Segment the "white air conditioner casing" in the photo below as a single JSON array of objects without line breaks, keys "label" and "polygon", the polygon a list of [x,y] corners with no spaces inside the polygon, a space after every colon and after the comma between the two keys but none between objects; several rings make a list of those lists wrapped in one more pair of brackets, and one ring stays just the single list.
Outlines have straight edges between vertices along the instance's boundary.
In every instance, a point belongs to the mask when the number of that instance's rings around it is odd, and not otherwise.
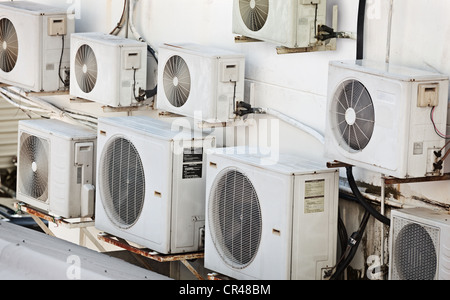
[{"label": "white air conditioner casing", "polygon": [[140,101],[136,99],[139,95],[141,90],[146,90],[147,74],[147,48],[145,43],[112,35],[102,33],[93,32],[89,33],[76,33],[71,36],[71,78],[70,93],[72,96],[82,98],[112,107],[127,107],[136,104]]},{"label": "white air conditioner casing", "polygon": [[297,279],[312,280],[323,279],[325,270],[334,266],[336,262],[336,254],[339,171],[326,168],[294,156],[281,155],[277,161],[260,154],[260,150],[256,148],[238,148],[218,149],[208,156],[207,182],[206,189],[207,204],[206,211],[205,267],[215,272],[240,280],[284,280]]},{"label": "white air conditioner casing", "polygon": [[195,252],[204,248],[203,241],[205,219],[204,215],[205,197],[205,171],[206,151],[215,146],[215,139],[187,129],[172,128],[171,124],[147,117],[120,117],[99,119],[97,182],[96,215],[95,224],[97,229],[164,254]]},{"label": "white air conditioner casing", "polygon": [[435,127],[442,133],[446,132],[449,81],[447,76],[426,71],[364,60],[357,61],[331,62],[329,72],[327,120],[325,141],[326,156],[331,159],[397,178],[420,177],[441,175],[443,170],[435,170],[434,163],[438,160],[434,152],[444,147],[446,141],[437,135],[430,117],[432,109],[427,104],[433,102]]},{"label": "white air conditioner casing", "polygon": [[312,1],[306,0],[234,0],[233,11],[233,33],[260,40],[272,43],[289,48],[309,47],[316,44],[317,39],[315,38],[318,26],[326,24],[327,0],[316,0]]},{"label": "white air conditioner casing", "polygon": [[409,208],[411,209],[392,210],[391,217],[390,239],[389,252],[389,280],[450,280],[450,221],[448,213],[424,208]]},{"label": "white air conditioner casing", "polygon": [[159,48],[158,89],[157,109],[209,122],[226,122],[235,119],[235,102],[244,101],[245,57],[241,54],[204,46],[192,44],[184,44],[182,45],[165,45]]},{"label": "white air conditioner casing", "polygon": [[19,138],[17,188],[17,199],[23,202],[57,217],[69,218],[92,217],[94,213],[94,206],[95,194],[94,190],[95,182],[95,157],[97,134],[94,130],[56,120],[40,120],[19,121]]},{"label": "white air conditioner casing", "polygon": [[[75,30],[74,15],[63,9],[26,1],[9,1],[0,3],[0,21],[2,30],[7,30],[10,34],[1,38],[2,53],[10,53],[4,56],[12,60],[10,64],[1,64],[0,77],[1,82],[35,92],[65,90],[65,85],[60,78],[64,81],[68,75],[69,63],[70,42],[69,37]],[[60,67],[60,62],[62,53],[64,51]],[[64,37],[64,50],[63,44]]]}]

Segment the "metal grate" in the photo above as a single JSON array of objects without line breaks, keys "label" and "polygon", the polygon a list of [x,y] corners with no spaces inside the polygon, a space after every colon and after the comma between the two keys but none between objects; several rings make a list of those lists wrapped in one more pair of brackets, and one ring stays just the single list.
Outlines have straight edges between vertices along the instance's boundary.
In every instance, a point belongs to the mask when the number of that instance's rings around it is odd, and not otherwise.
[{"label": "metal grate", "polygon": [[94,50],[90,46],[86,45],[82,45],[78,50],[76,54],[75,61],[75,71],[76,79],[80,89],[85,93],[90,93],[95,88],[97,80],[98,70],[98,66],[96,56]]},{"label": "metal grate", "polygon": [[367,89],[361,82],[354,80],[348,80],[342,84],[334,95],[333,104],[331,108],[331,114],[333,118],[333,128],[336,137],[341,146],[350,152],[358,152],[364,150],[371,140],[375,126],[375,115],[374,106],[370,95]]},{"label": "metal grate", "polygon": [[19,47],[17,33],[15,28],[11,21],[5,18],[0,20],[0,69],[7,73],[12,71],[16,65],[18,59],[19,51]]},{"label": "metal grate", "polygon": [[173,106],[178,108],[184,106],[189,98],[190,93],[191,89],[191,78],[189,68],[186,62],[181,56],[175,55],[170,58],[165,66],[163,80],[164,88],[166,96],[169,101]]},{"label": "metal grate", "polygon": [[268,18],[269,12],[269,0],[239,0],[239,7],[242,19],[245,24],[249,30],[256,32],[262,29],[266,23]]},{"label": "metal grate", "polygon": [[393,224],[394,228],[393,235],[393,260],[393,271],[391,276],[393,280],[434,280],[437,274],[438,262],[437,251],[439,243],[439,229],[432,227],[415,223],[399,218],[395,218]]},{"label": "metal grate", "polygon": [[26,133],[22,133],[20,138],[19,175],[19,188],[20,192],[36,200],[43,202],[48,202],[49,166],[49,144],[47,140]]},{"label": "metal grate", "polygon": [[209,205],[209,212],[211,236],[217,250],[225,263],[236,269],[242,269],[248,266],[254,259],[258,251],[261,240],[262,228],[262,219],[260,203],[256,192],[250,180],[242,173],[235,169],[229,169],[222,172],[216,180],[211,191]]},{"label": "metal grate", "polygon": [[133,226],[138,220],[143,208],[145,195],[145,178],[144,171],[141,159],[137,150],[131,142],[124,138],[115,138],[105,148],[100,165],[100,185],[103,205],[110,220],[118,227],[123,229],[127,229]]}]

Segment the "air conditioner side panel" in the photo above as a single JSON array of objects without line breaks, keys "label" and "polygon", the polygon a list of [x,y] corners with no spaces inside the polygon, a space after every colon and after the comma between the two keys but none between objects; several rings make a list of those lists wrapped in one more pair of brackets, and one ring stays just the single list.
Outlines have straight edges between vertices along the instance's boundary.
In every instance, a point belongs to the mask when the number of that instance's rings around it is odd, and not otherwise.
[{"label": "air conditioner side panel", "polygon": [[339,192],[339,175],[337,171],[312,175],[296,176],[294,203],[292,254],[292,280],[322,280],[322,270],[331,268],[335,265],[336,261],[337,219]]},{"label": "air conditioner side panel", "polygon": [[192,252],[201,250],[203,246],[200,235],[200,228],[205,227],[205,208],[206,170],[206,160],[207,152],[215,146],[215,140],[211,138],[203,140],[192,140],[174,141],[173,156],[173,175],[171,219],[171,253]]},{"label": "air conditioner side panel", "polygon": [[[61,81],[58,72],[60,72],[62,79],[66,80],[66,71],[70,73],[70,44],[71,46],[70,38],[71,34],[75,32],[75,20],[74,15],[69,14],[67,15],[60,15],[58,16],[52,15],[51,18],[66,18],[67,34],[63,37],[61,36],[48,36],[48,23],[50,17],[46,16],[42,17],[41,29],[43,33],[42,50],[42,72],[41,91],[53,91],[64,90],[65,86]],[[64,38],[64,49],[62,49],[62,39]],[[63,54],[61,62],[61,69],[59,66],[60,64],[61,54]]]}]

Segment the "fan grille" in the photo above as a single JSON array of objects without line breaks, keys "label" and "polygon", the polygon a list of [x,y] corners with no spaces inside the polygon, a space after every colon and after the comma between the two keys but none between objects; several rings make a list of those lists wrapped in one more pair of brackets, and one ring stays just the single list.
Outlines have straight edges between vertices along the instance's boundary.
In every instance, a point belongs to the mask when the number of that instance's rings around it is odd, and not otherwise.
[{"label": "fan grille", "polygon": [[333,119],[333,130],[340,146],[350,152],[359,152],[365,149],[371,140],[375,126],[375,112],[373,103],[370,94],[364,85],[360,82],[356,80],[348,80],[343,83],[334,95],[330,113]]},{"label": "fan grille", "polygon": [[85,93],[90,93],[94,88],[96,84],[97,80],[98,68],[96,56],[93,50],[90,46],[86,45],[82,45],[78,50],[76,54],[75,61],[75,74],[79,88]]},{"label": "fan grille", "polygon": [[49,166],[48,153],[49,145],[48,141],[26,133],[22,133],[20,138],[19,177],[19,183],[20,191],[27,196],[39,201],[44,202],[48,201]]},{"label": "fan grille", "polygon": [[191,86],[191,78],[189,69],[187,64],[183,58],[179,56],[175,55],[170,58],[166,64],[164,71],[163,81],[165,93],[167,98],[171,104],[175,107],[180,107],[184,106],[188,99],[190,94]]},{"label": "fan grille", "polygon": [[118,227],[123,229],[127,229],[133,226],[138,220],[143,208],[145,195],[145,176],[142,162],[138,152],[134,145],[128,140],[124,138],[114,138],[105,148],[99,170],[101,175],[100,184],[103,205],[110,220]]},{"label": "fan grille", "polygon": [[16,65],[18,57],[18,48],[19,50],[17,33],[15,28],[11,21],[5,18],[0,20],[0,69],[7,73],[12,71]]},{"label": "fan grille", "polygon": [[240,0],[239,5],[241,16],[244,23],[249,30],[256,32],[262,29],[266,23],[268,17],[269,11],[269,0]]},{"label": "fan grille", "polygon": [[254,259],[258,251],[261,240],[262,228],[262,218],[259,200],[256,192],[250,180],[242,173],[235,169],[229,169],[222,172],[215,181],[210,195],[209,212],[211,235],[216,248],[221,257],[227,264],[236,269],[242,269],[248,266]]},{"label": "fan grille", "polygon": [[393,239],[395,242],[393,252],[393,274],[392,279],[397,280],[435,280],[437,272],[437,254],[436,250],[438,246],[439,234],[439,230],[435,228],[421,225],[402,219],[396,218],[394,221],[394,235]]}]

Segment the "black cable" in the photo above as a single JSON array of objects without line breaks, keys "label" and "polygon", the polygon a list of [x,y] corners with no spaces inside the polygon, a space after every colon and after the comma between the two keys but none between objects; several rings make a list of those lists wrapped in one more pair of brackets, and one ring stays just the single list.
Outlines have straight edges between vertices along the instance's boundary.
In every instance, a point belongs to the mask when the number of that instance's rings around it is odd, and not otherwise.
[{"label": "black cable", "polygon": [[347,178],[352,191],[356,198],[363,207],[374,217],[379,221],[386,225],[390,226],[390,219],[380,213],[365,200],[358,188],[353,175],[352,171],[353,167],[349,166],[350,167],[346,167],[347,173]]},{"label": "black cable", "polygon": [[347,248],[344,254],[348,253],[346,257],[343,256],[341,260],[336,267],[336,271],[334,273],[330,278],[330,280],[338,280],[343,273],[347,268],[353,259],[358,249],[364,233],[368,222],[370,218],[370,214],[367,210],[363,217],[362,221],[358,230],[349,238]]},{"label": "black cable", "polygon": [[67,88],[69,85],[67,81],[63,80],[63,79],[61,75],[62,61],[64,53],[65,43],[65,37],[66,36],[62,35],[62,49],[59,64],[58,73],[59,77],[65,88]]},{"label": "black cable", "polygon": [[365,21],[366,1],[367,0],[360,0],[359,2],[359,6],[357,27],[357,42],[356,59],[358,60],[363,59],[364,55],[364,39]]}]

